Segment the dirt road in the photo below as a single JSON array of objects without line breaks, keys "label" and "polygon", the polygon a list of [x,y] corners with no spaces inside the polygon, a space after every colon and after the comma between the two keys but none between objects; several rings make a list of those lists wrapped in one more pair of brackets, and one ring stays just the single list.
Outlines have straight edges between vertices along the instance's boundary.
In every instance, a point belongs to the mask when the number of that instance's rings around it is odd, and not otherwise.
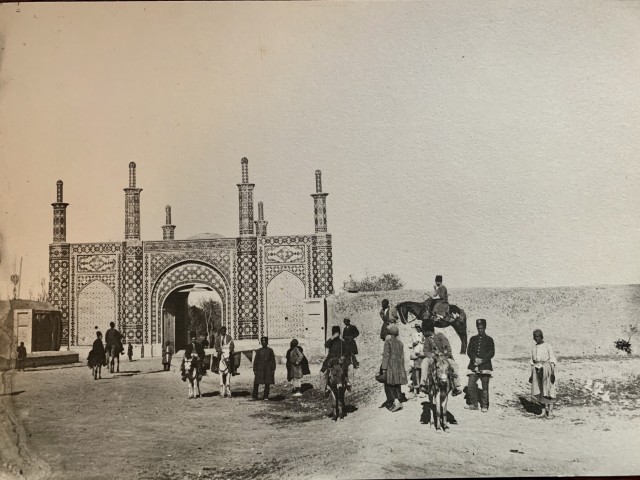
[{"label": "dirt road", "polygon": [[[380,386],[359,370],[355,391],[347,400],[358,408],[336,424],[329,417],[329,401],[318,388],[316,374],[302,397],[293,398],[284,378],[284,366],[280,365],[271,402],[250,402],[251,370],[243,365],[233,384],[234,399],[220,398],[213,376],[204,377],[201,399],[187,400],[187,389],[175,368],[170,372],[162,372],[157,358],[123,362],[120,374],[103,373],[103,380],[93,381],[86,366],[39,369],[13,375],[10,399],[28,447],[26,452],[30,467],[20,472],[3,468],[6,478],[39,478],[50,475],[51,479],[133,479],[252,478],[259,475],[269,478],[379,478],[526,475],[622,475],[640,473],[640,396],[638,377],[639,357],[622,357],[610,359],[566,359],[562,365],[562,388],[555,417],[548,421],[525,411],[518,397],[526,393],[527,363],[517,359],[498,359],[499,372],[491,382],[491,407],[488,413],[464,410],[462,397],[450,399],[450,410],[458,422],[445,433],[437,433],[432,426],[420,424],[424,399],[410,399],[397,414],[377,408],[384,399]],[[602,388],[585,389],[585,379],[602,382]]]}]

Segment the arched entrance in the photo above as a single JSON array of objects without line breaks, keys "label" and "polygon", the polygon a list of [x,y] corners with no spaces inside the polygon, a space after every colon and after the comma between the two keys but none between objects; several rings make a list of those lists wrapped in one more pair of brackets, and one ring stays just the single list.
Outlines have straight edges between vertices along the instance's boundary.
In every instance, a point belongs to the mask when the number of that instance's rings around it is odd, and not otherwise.
[{"label": "arched entrance", "polygon": [[151,319],[150,332],[151,342],[155,344],[165,344],[168,340],[174,345],[176,351],[184,347],[189,340],[188,319],[189,299],[189,293],[197,286],[204,289],[216,292],[221,302],[221,310],[222,324],[231,329],[232,307],[230,296],[230,290],[224,278],[214,267],[208,264],[197,262],[186,262],[170,267],[161,274],[153,287],[151,301]]}]

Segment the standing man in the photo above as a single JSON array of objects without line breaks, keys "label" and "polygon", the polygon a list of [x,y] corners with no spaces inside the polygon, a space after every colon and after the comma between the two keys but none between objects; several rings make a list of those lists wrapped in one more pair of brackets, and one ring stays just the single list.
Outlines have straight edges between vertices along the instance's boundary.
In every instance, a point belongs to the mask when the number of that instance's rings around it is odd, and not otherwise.
[{"label": "standing man", "polygon": [[396,323],[398,319],[397,312],[389,307],[389,299],[384,299],[382,302],[382,307],[379,313],[383,323],[381,329],[380,334],[380,338],[383,342],[388,334],[388,327],[391,325]]},{"label": "standing man", "polygon": [[482,387],[482,394],[480,399],[481,411],[487,413],[489,406],[489,383],[493,369],[491,360],[494,356],[495,352],[494,342],[492,338],[485,333],[487,323],[485,319],[477,319],[476,324],[478,335],[471,337],[467,350],[470,361],[468,368],[472,372],[468,374],[469,379],[468,384],[468,393],[470,398],[471,404],[464,407],[471,410],[478,410],[478,394],[477,383],[480,379]]},{"label": "standing man", "polygon": [[442,283],[442,276],[438,274],[435,278],[434,292],[433,295],[427,293],[430,297],[433,303],[432,310],[433,314],[435,314],[437,319],[449,318],[448,314],[449,312],[448,293],[446,287]]},{"label": "standing man", "polygon": [[25,369],[24,365],[27,355],[26,346],[25,348],[24,342],[20,342],[20,344],[17,348],[17,356],[16,369],[24,371]]},{"label": "standing man", "polygon": [[343,320],[345,326],[343,332],[343,339],[345,343],[351,352],[351,361],[354,369],[359,367],[359,364],[356,358],[356,356],[358,353],[357,345],[355,339],[359,336],[359,332],[356,326],[351,325],[349,317]]},{"label": "standing man", "polygon": [[402,397],[401,386],[407,384],[407,380],[404,357],[403,344],[398,338],[399,330],[396,325],[391,325],[388,330],[388,335],[385,341],[383,349],[383,357],[380,369],[381,373],[385,375],[385,382],[384,387],[386,398],[385,405],[389,411],[396,412],[402,409],[401,398]]},{"label": "standing man", "polygon": [[419,389],[421,378],[421,368],[424,346],[424,337],[421,325],[416,321],[414,325],[415,330],[412,334],[411,337],[412,342],[410,358],[412,360],[410,392],[414,392],[417,396],[420,393]]},{"label": "standing man", "polygon": [[275,383],[274,377],[275,375],[276,364],[274,351],[268,347],[268,337],[264,336],[261,339],[261,348],[255,351],[253,360],[254,382],[252,396],[252,400],[258,400],[258,395],[259,385],[264,384],[264,391],[263,400],[269,400],[269,395],[270,385]]},{"label": "standing man", "polygon": [[105,336],[105,341],[107,353],[112,345],[115,345],[116,347],[117,356],[124,352],[124,348],[122,342],[123,335],[115,328],[115,323],[110,321],[110,328],[106,331]]}]

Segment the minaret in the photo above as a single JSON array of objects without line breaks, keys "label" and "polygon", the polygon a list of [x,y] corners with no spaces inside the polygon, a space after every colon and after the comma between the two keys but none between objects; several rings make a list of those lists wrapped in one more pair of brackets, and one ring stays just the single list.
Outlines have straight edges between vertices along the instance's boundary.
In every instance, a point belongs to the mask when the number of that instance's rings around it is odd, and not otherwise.
[{"label": "minaret", "polygon": [[316,179],[316,193],[311,195],[314,199],[314,209],[315,229],[315,233],[326,233],[327,231],[326,199],[329,193],[322,193],[321,171],[317,169],[315,173]]},{"label": "minaret", "polygon": [[53,207],[53,243],[66,243],[66,209],[69,204],[63,202],[63,182],[60,180],[57,181],[57,201],[51,204]]},{"label": "minaret", "polygon": [[125,188],[125,241],[134,240],[140,240],[140,196],[141,188],[136,188],[136,166],[135,162],[129,162],[129,188]]},{"label": "minaret", "polygon": [[57,202],[51,204],[53,208],[53,241],[49,246],[49,296],[51,304],[62,312],[62,330],[61,345],[68,348],[75,344],[75,339],[70,333],[69,325],[70,299],[69,289],[70,283],[70,246],[66,240],[66,210],[68,203],[63,203],[63,181],[57,180]]},{"label": "minaret", "polygon": [[258,204],[258,219],[255,223],[255,230],[257,236],[267,236],[267,226],[268,222],[264,220],[263,203],[261,200]]},{"label": "minaret", "polygon": [[171,206],[167,205],[165,208],[166,216],[166,224],[162,226],[163,234],[163,240],[174,240],[174,231],[176,226],[171,224]]},{"label": "minaret", "polygon": [[314,264],[313,275],[312,297],[318,298],[333,294],[332,240],[331,235],[327,233],[326,197],[329,193],[322,193],[321,171],[317,169],[315,173],[316,181],[316,193],[311,195],[314,199],[315,234],[312,246],[312,255]]},{"label": "minaret", "polygon": [[253,190],[255,184],[249,183],[248,168],[248,159],[245,157],[241,159],[242,171],[242,183],[237,185],[239,189],[239,224],[240,236],[254,236],[253,204]]}]

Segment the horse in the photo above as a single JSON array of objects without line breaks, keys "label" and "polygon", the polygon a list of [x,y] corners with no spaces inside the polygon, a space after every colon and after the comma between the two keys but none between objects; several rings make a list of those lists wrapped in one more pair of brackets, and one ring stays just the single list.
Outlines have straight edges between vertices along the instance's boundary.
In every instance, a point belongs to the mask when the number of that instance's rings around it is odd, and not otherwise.
[{"label": "horse", "polygon": [[443,353],[436,353],[429,367],[427,374],[427,389],[431,406],[434,410],[434,426],[438,432],[441,427],[444,432],[448,429],[447,422],[447,408],[449,393],[452,391],[453,387],[450,375],[450,368],[446,358]]},{"label": "horse", "polygon": [[201,394],[199,384],[202,378],[201,365],[201,360],[195,353],[188,358],[184,358],[184,365],[183,380],[187,379],[189,383],[188,396],[189,399],[199,397],[201,397]]},{"label": "horse", "polygon": [[345,394],[347,383],[347,381],[345,369],[338,359],[334,359],[328,366],[328,376],[327,385],[331,392],[333,400],[333,420],[343,419],[346,415]]},{"label": "horse", "polygon": [[94,380],[101,379],[101,368],[103,365],[103,359],[99,358],[100,356],[98,352],[91,350],[89,354],[87,363],[88,367],[92,369],[92,373]]},{"label": "horse", "polygon": [[[461,341],[461,354],[466,354],[467,342],[467,319],[464,310],[454,305],[450,305],[450,315],[455,316],[454,322],[450,322],[443,319],[438,319],[433,322],[434,326],[440,328],[453,327]],[[415,320],[419,319],[423,321],[423,332],[426,328],[425,321],[428,320],[431,313],[428,308],[427,304],[423,302],[414,302],[409,301],[396,304],[396,309],[400,319],[403,324],[407,324]],[[415,317],[414,320],[409,320],[409,312]]]},{"label": "horse", "polygon": [[107,346],[106,351],[109,368],[109,373],[114,373],[114,367],[116,368],[116,372],[119,373],[119,360],[120,350],[115,343]]},{"label": "horse", "polygon": [[230,386],[233,368],[233,362],[234,360],[230,353],[228,349],[223,349],[220,355],[218,369],[220,380],[220,396],[232,398]]}]

